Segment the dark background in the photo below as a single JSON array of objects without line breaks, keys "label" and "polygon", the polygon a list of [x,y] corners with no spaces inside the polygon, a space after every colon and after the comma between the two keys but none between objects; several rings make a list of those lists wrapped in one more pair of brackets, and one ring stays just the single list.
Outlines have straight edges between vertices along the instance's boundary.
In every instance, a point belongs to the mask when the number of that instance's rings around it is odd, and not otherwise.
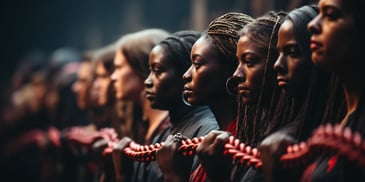
[{"label": "dark background", "polygon": [[[0,70],[1,74],[0,89],[2,90],[7,87],[18,62],[24,58],[28,53],[34,50],[39,50],[48,54],[57,49],[63,47],[71,47],[81,51],[97,48],[106,45],[115,41],[121,36],[126,33],[136,31],[145,28],[162,28],[170,32],[172,32],[183,29],[191,29],[202,30],[212,19],[225,12],[232,11],[237,11],[244,12],[253,16],[257,16],[269,9],[280,10],[289,10],[299,4],[305,4],[309,2],[305,1],[295,0],[278,0],[274,1],[266,0],[224,0],[218,1],[208,0],[61,0],[8,0],[1,3],[1,25],[0,29],[1,41],[1,61]],[[205,5],[205,10],[195,9],[196,13],[202,10],[204,24],[199,26],[192,24],[193,16],[193,7],[197,1],[202,1]],[[254,6],[252,2],[257,3]]]}]

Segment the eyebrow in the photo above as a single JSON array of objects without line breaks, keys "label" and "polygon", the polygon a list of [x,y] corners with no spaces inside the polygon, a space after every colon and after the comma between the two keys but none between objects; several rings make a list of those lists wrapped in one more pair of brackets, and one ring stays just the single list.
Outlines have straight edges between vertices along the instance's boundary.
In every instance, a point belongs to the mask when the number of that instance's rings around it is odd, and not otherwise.
[{"label": "eyebrow", "polygon": [[193,54],[191,58],[192,60],[192,61],[197,58],[199,58],[203,59],[203,57],[199,54]]},{"label": "eyebrow", "polygon": [[[282,48],[284,49],[290,47],[288,48],[295,47],[299,47],[299,45],[296,41],[295,43],[291,43],[283,45]],[[277,46],[276,48],[280,51],[282,51],[281,47]]]}]

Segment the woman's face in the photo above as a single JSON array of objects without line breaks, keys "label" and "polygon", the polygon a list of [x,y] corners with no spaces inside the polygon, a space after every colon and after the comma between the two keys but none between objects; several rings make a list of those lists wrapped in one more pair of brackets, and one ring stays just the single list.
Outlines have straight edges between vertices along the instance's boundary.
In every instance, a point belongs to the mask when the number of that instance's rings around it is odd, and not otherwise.
[{"label": "woman's face", "polygon": [[95,103],[99,106],[103,106],[107,104],[109,99],[108,95],[110,87],[109,86],[111,82],[111,80],[110,76],[108,72],[104,66],[101,62],[99,62],[96,64],[95,71],[95,76],[94,80],[92,84],[91,95],[91,97]]},{"label": "woman's face", "polygon": [[175,64],[173,62],[178,60],[169,59],[166,54],[167,49],[157,44],[152,50],[149,57],[149,63],[150,73],[144,83],[146,92],[146,97],[150,102],[152,107],[156,109],[161,109],[168,110],[172,108],[177,105],[177,102],[181,102],[181,96],[183,89],[183,82],[181,72],[178,71]]},{"label": "woman's face", "polygon": [[80,109],[86,109],[88,105],[89,101],[89,89],[91,84],[92,78],[92,67],[90,62],[82,62],[78,72],[77,79],[73,85],[72,84],[72,89],[73,91],[76,95],[77,100],[77,104]]},{"label": "woman's face", "polygon": [[313,63],[332,71],[340,72],[344,66],[349,65],[349,61],[354,61],[348,58],[352,55],[351,52],[354,47],[357,33],[355,27],[353,15],[348,11],[344,9],[342,4],[344,0],[319,0],[319,8],[320,12],[308,25],[308,29],[312,34],[310,47],[312,51],[312,57]]},{"label": "woman's face", "polygon": [[192,66],[187,70],[183,76],[185,82],[184,89],[184,95],[188,102],[194,105],[209,105],[213,101],[220,97],[226,93],[225,84],[227,79],[230,74],[227,70],[228,66],[223,65],[221,60],[219,60],[211,39],[207,36],[203,36],[197,40],[194,44],[192,48],[191,54]]},{"label": "woman's face", "polygon": [[133,69],[128,63],[125,56],[123,55],[121,51],[117,51],[114,61],[114,65],[115,69],[111,76],[111,78],[114,82],[114,86],[116,99],[121,100],[127,100],[132,101],[139,102],[141,98],[141,95],[144,89],[143,79]]},{"label": "woman's face", "polygon": [[239,65],[238,66],[233,74],[233,79],[238,82],[238,92],[242,99],[245,104],[257,104],[259,96],[262,89],[262,84],[263,80],[266,61],[267,50],[258,47],[254,42],[250,40],[248,36],[244,35],[240,37],[237,46],[237,52],[236,54],[239,61]]},{"label": "woman's face", "polygon": [[307,57],[295,36],[294,31],[294,23],[290,20],[285,20],[281,26],[279,30],[278,37],[278,42],[277,47],[279,51],[279,56],[276,61],[274,65],[274,69],[277,73],[277,77],[278,85],[284,90],[287,95],[295,96],[299,96],[305,94],[308,87],[312,63]]}]

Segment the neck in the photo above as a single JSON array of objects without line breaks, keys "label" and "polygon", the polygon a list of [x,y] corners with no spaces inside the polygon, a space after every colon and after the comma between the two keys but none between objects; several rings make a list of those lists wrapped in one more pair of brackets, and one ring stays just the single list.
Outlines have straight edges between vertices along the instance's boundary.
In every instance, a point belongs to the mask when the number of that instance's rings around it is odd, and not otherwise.
[{"label": "neck", "polygon": [[365,90],[365,82],[364,75],[358,73],[362,73],[362,71],[354,71],[349,73],[351,73],[352,74],[347,74],[347,76],[342,76],[343,85],[345,97],[346,101],[347,111],[345,118],[342,122],[342,123],[346,122],[347,119],[349,115],[355,111],[358,106],[360,100]]},{"label": "neck", "polygon": [[182,102],[178,102],[178,104],[173,107],[173,108],[169,110],[169,114],[171,123],[174,124],[179,123],[183,117],[195,107],[193,106],[188,106],[186,105]]},{"label": "neck", "polygon": [[152,135],[155,130],[163,120],[164,119],[168,116],[168,111],[163,110],[159,110],[151,108],[150,104],[148,100],[144,99],[143,104],[142,102],[143,110],[143,114],[144,120],[148,121],[148,127],[147,132],[145,137],[145,141],[150,141]]},{"label": "neck", "polygon": [[238,102],[237,104],[237,99],[233,96],[227,94],[222,97],[218,98],[220,99],[214,101],[214,103],[209,104],[209,106],[213,113],[221,129],[222,130],[226,130],[228,126],[237,116],[237,108]]}]

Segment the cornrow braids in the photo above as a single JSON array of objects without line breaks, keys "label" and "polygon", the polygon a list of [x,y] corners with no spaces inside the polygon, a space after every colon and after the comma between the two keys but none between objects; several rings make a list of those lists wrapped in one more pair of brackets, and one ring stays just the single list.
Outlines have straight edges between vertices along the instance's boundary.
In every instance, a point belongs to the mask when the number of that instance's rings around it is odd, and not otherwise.
[{"label": "cornrow braids", "polygon": [[238,123],[238,138],[247,143],[255,147],[268,133],[268,129],[270,125],[270,120],[274,114],[275,108],[279,102],[280,91],[276,83],[276,75],[273,69],[274,64],[278,55],[278,51],[276,47],[278,31],[286,15],[286,12],[277,12],[271,11],[256,19],[252,22],[246,25],[240,33],[241,36],[245,35],[254,43],[263,50],[267,50],[266,56],[266,60],[262,82],[262,85],[257,104],[253,106],[241,106],[244,105],[241,98],[239,102],[240,108],[245,108],[245,110],[239,110],[239,112],[245,112],[239,114]]},{"label": "cornrow braids", "polygon": [[253,18],[248,15],[241,13],[234,12],[230,12],[225,14],[218,17],[210,22],[205,32],[205,34],[209,36],[212,40],[214,45],[219,51],[219,55],[222,57],[223,61],[234,61],[234,68],[238,65],[238,61],[236,57],[236,53],[237,43],[239,39],[239,31],[248,23],[253,21]]},{"label": "cornrow braids", "polygon": [[197,31],[189,30],[183,30],[174,33],[169,36],[158,44],[159,45],[168,49],[170,51],[166,51],[168,55],[166,56],[171,56],[173,61],[174,60],[178,60],[175,63],[181,72],[181,74],[183,73],[190,67],[191,63],[190,56],[191,50],[193,45],[196,41],[201,35],[201,33]]}]

